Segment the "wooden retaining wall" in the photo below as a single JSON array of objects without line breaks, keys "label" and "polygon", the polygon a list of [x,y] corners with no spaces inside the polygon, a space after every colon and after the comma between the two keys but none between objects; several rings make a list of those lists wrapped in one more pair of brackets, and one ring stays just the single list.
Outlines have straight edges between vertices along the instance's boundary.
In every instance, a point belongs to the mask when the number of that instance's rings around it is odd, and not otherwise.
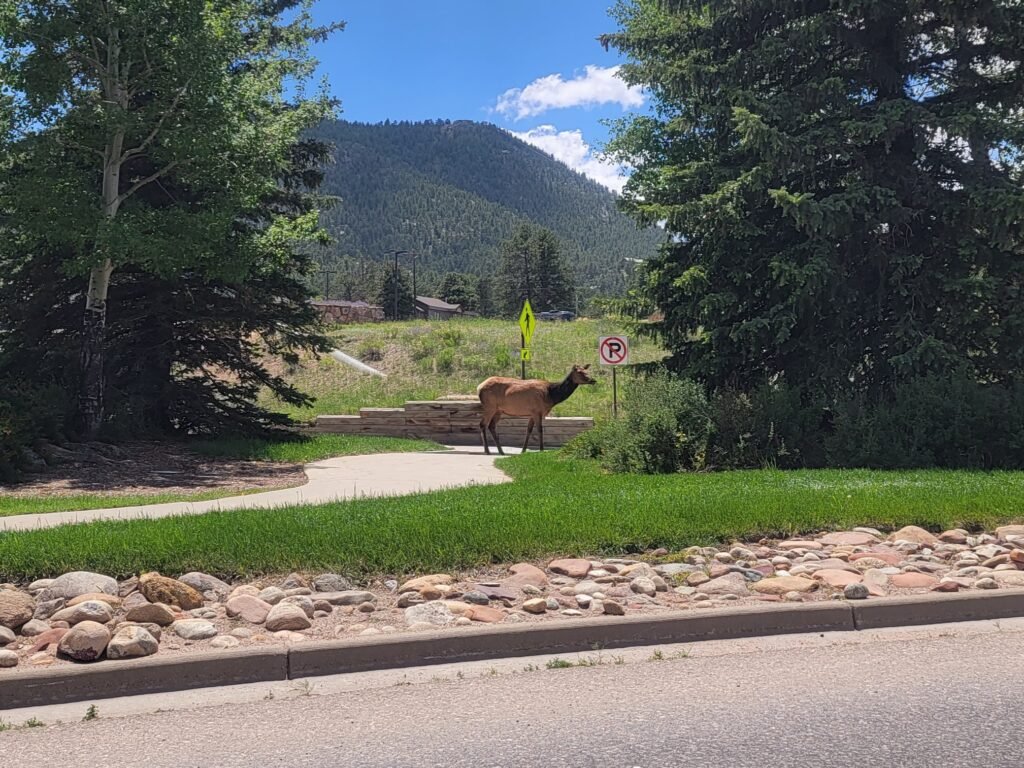
[{"label": "wooden retaining wall", "polygon": [[[312,431],[319,433],[352,434],[417,438],[433,440],[440,443],[456,445],[479,444],[480,403],[475,400],[439,400],[435,401],[409,401],[401,408],[362,408],[358,415],[318,416]],[[548,417],[544,423],[545,447],[558,447],[595,425],[591,417]],[[504,417],[498,425],[498,434],[504,446],[521,445],[526,435],[527,419]],[[530,446],[536,445],[536,430]]]}]

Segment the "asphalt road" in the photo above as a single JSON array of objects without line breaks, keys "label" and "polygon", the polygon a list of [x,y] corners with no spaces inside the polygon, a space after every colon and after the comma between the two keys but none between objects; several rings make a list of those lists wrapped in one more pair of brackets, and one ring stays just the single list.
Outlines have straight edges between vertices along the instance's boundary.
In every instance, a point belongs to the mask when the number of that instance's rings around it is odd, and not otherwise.
[{"label": "asphalt road", "polygon": [[318,693],[316,685],[297,695],[108,718],[92,721],[0,732],[0,765],[60,765],[64,768],[141,765],[151,768],[225,768],[261,766],[400,768],[418,766],[453,768],[648,768],[725,766],[729,768],[950,767],[1018,768],[1024,764],[1024,632],[1017,621],[1005,628],[996,623],[983,632],[954,628],[907,631],[901,636],[795,638],[695,645],[684,659],[667,647],[659,660],[651,649],[602,652],[599,666],[548,670],[542,660],[516,659],[491,667],[482,664],[444,667],[432,678],[422,669],[414,684],[403,672],[343,691]]}]

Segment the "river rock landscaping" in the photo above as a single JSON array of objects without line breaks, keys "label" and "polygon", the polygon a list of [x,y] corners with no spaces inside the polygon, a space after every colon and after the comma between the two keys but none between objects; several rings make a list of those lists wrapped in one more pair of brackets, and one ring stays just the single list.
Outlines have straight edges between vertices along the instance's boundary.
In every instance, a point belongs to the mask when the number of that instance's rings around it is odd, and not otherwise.
[{"label": "river rock landscaping", "polygon": [[289,643],[441,628],[459,629],[479,625],[708,609],[752,603],[871,599],[888,595],[1024,587],[1024,525],[1008,525],[984,534],[954,528],[937,535],[911,525],[887,535],[866,527],[796,540],[767,540],[674,552],[658,550],[629,558],[560,558],[540,563],[521,563],[462,574],[427,574],[400,580],[387,578],[360,585],[337,573],[292,574],[233,585],[196,571],[173,578],[150,572],[119,581],[103,574],[75,572],[22,585],[0,584],[0,674],[9,669],[136,658],[273,643]]}]

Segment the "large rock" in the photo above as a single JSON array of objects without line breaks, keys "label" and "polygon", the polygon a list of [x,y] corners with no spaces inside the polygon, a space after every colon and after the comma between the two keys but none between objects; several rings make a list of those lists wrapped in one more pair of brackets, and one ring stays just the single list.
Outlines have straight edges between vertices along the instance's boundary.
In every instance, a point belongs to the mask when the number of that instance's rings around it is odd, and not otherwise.
[{"label": "large rock", "polygon": [[325,601],[336,606],[357,605],[367,602],[375,602],[377,598],[373,593],[365,591],[355,590],[345,590],[347,591],[320,593],[316,593],[316,599]]},{"label": "large rock", "polygon": [[846,531],[827,534],[818,538],[818,542],[826,546],[864,546],[877,543],[878,539],[874,536],[868,533],[855,531]]},{"label": "large rock", "polygon": [[56,612],[65,607],[66,601],[59,597],[58,599],[40,602],[37,602],[33,616],[33,618],[41,620],[47,620]]},{"label": "large rock", "polygon": [[268,614],[265,623],[266,629],[273,632],[287,630],[294,631],[308,629],[311,625],[311,621],[301,606],[291,603],[281,602],[273,607]]},{"label": "large rock", "polygon": [[30,653],[36,653],[47,649],[52,645],[56,645],[70,630],[63,628],[54,628],[36,636],[32,645],[29,650]]},{"label": "large rock", "polygon": [[200,640],[212,638],[218,634],[216,628],[210,621],[199,619],[176,620],[171,626],[173,631],[180,637],[186,640]]},{"label": "large rock", "polygon": [[[289,604],[298,606],[305,614],[308,618],[312,618],[315,610],[314,604],[311,598],[307,596],[295,595],[287,597],[281,601],[281,605]],[[373,605],[368,600],[366,604]]]},{"label": "large rock", "polygon": [[101,658],[110,640],[110,633],[104,625],[91,621],[84,621],[71,628],[60,640],[58,644],[58,649],[61,654],[75,661],[88,662]]},{"label": "large rock", "polygon": [[145,657],[155,654],[159,648],[158,641],[145,628],[138,626],[125,626],[117,630],[107,646],[107,657],[111,659],[119,659]]},{"label": "large rock", "polygon": [[314,578],[312,582],[312,586],[315,592],[341,592],[353,590],[354,587],[350,580],[340,575],[332,573],[325,573]]},{"label": "large rock", "polygon": [[103,602],[109,605],[114,610],[118,609],[122,604],[122,599],[118,596],[109,595],[105,593],[89,593],[67,600],[65,604],[69,607],[75,606],[81,603],[89,601],[94,601]]},{"label": "large rock", "polygon": [[650,597],[654,597],[656,593],[656,586],[652,579],[643,576],[639,576],[631,582],[630,587],[633,592]]},{"label": "large rock", "polygon": [[19,661],[18,654],[12,651],[6,650],[0,650],[0,668],[9,668],[17,666]]},{"label": "large rock", "polygon": [[116,596],[119,594],[117,581],[110,577],[100,574],[84,571],[78,571],[65,574],[57,578],[40,594],[39,599],[43,601],[61,598],[69,600],[84,594],[95,593],[103,593]]},{"label": "large rock", "polygon": [[191,610],[202,607],[204,602],[203,595],[192,587],[182,582],[159,574],[155,572],[149,572],[139,577],[139,589],[150,602],[177,606],[184,610]]},{"label": "large rock", "polygon": [[275,605],[282,601],[287,595],[284,590],[276,586],[269,586],[259,592],[257,596],[262,600],[268,604]]},{"label": "large rock", "polygon": [[200,572],[190,572],[181,576],[178,581],[187,585],[201,593],[211,592],[215,594],[218,599],[224,599],[231,591],[231,587],[225,582],[208,574]]},{"label": "large rock", "polygon": [[105,624],[113,618],[114,611],[108,603],[93,600],[84,602],[58,611],[51,616],[51,621],[64,621],[73,626],[85,621],[90,621]]},{"label": "large rock", "polygon": [[477,584],[472,586],[474,590],[484,595],[490,600],[499,600],[514,601],[518,599],[519,595],[516,590],[508,586],[496,586],[489,584]]},{"label": "large rock", "polygon": [[750,585],[750,589],[761,594],[782,596],[790,592],[804,593],[816,590],[819,584],[811,579],[795,576],[777,576],[763,579]]},{"label": "large rock", "polygon": [[23,637],[34,637],[43,634],[51,629],[50,625],[46,622],[41,620],[33,619],[22,626],[20,631]]},{"label": "large rock", "polygon": [[937,546],[940,542],[938,538],[923,528],[916,526],[906,526],[891,534],[888,538],[889,542],[902,541],[909,541],[924,546],[933,547]]},{"label": "large rock", "polygon": [[36,604],[32,597],[22,592],[15,590],[4,589],[0,591],[0,626],[15,630],[33,619]]},{"label": "large rock", "polygon": [[410,591],[421,591],[423,588],[440,585],[452,585],[453,579],[450,575],[444,574],[431,574],[409,580],[399,587],[399,593]]},{"label": "large rock", "polygon": [[713,596],[735,595],[739,597],[749,595],[748,582],[742,574],[736,573],[727,573],[727,574],[710,580],[697,586],[697,591],[702,594]]},{"label": "large rock", "polygon": [[892,575],[890,579],[890,584],[895,588],[930,588],[938,584],[938,578],[924,573],[909,572]]},{"label": "large rock", "polygon": [[506,615],[503,611],[486,606],[474,605],[462,614],[472,621],[488,623],[498,623],[503,621]]},{"label": "large rock", "polygon": [[16,635],[12,629],[0,625],[0,647],[14,643],[16,639]]},{"label": "large rock", "polygon": [[589,560],[581,559],[559,559],[551,562],[548,566],[549,570],[555,573],[560,574],[574,578],[583,578],[591,569],[591,565]]},{"label": "large rock", "polygon": [[1017,524],[1019,525],[1010,525],[997,527],[995,532],[997,537],[1004,541],[1008,541],[1007,537],[1011,536],[1024,537],[1024,525]]},{"label": "large rock", "polygon": [[510,576],[506,579],[506,583],[520,588],[524,586],[528,585],[540,588],[546,586],[548,582],[548,578],[544,571],[529,563],[519,563],[510,567]]},{"label": "large rock", "polygon": [[126,618],[129,621],[143,623],[152,623],[161,626],[168,626],[175,621],[175,612],[168,606],[162,603],[149,603],[134,606],[127,611]]},{"label": "large rock", "polygon": [[227,616],[232,617],[237,617],[254,624],[261,624],[265,622],[272,606],[259,598],[249,595],[239,595],[229,599],[225,605]]},{"label": "large rock", "polygon": [[446,604],[439,602],[432,602],[411,606],[405,609],[405,620],[408,625],[423,624],[438,626],[445,626],[454,623],[456,617]]}]

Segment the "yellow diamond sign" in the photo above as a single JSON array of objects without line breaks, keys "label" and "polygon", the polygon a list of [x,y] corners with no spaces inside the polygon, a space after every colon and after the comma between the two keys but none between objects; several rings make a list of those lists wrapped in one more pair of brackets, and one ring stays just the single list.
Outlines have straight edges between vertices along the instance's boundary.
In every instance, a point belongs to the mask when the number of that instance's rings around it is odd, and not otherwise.
[{"label": "yellow diamond sign", "polygon": [[529,300],[525,300],[519,319],[519,324],[523,338],[523,347],[529,347],[531,342],[532,335],[536,326],[536,319]]}]

